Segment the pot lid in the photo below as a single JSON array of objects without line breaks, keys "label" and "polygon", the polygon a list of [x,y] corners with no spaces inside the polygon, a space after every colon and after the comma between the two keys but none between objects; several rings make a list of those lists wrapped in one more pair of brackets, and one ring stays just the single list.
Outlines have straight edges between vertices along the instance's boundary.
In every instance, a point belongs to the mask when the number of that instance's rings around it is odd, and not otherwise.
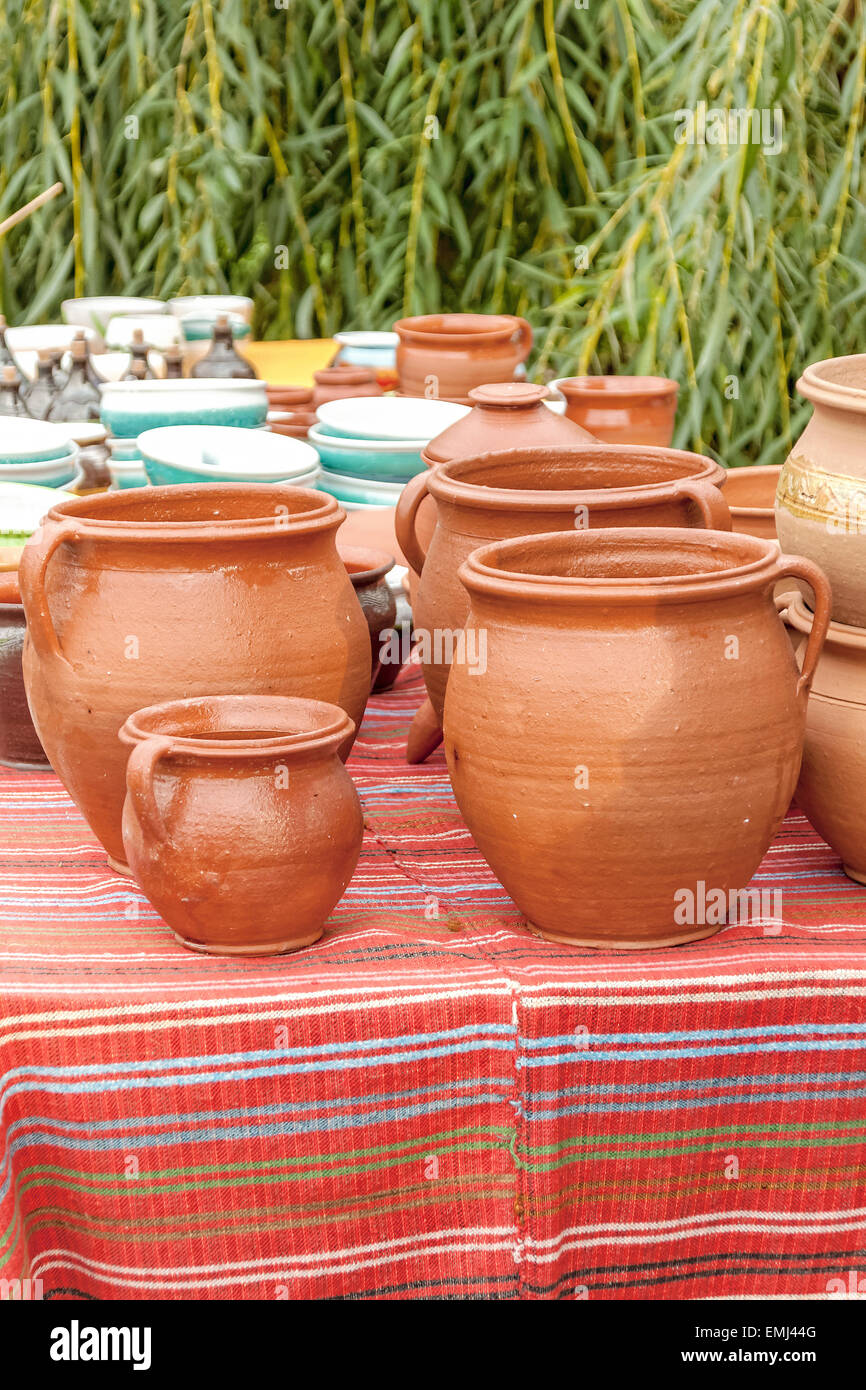
[{"label": "pot lid", "polygon": [[576,423],[550,410],[544,403],[550,392],[544,385],[516,381],[483,385],[468,392],[473,408],[461,419],[433,439],[424,452],[425,460],[431,463],[448,462],[452,459],[518,447],[546,447],[552,445],[584,445],[597,442],[591,434]]}]

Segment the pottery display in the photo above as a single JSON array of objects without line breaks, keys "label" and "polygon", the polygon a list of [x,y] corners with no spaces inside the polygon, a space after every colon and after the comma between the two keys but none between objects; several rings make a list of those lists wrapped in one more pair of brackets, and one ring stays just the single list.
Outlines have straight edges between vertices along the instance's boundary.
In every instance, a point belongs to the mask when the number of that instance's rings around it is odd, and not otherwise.
[{"label": "pottery display", "polygon": [[23,671],[36,728],[53,767],[114,862],[123,865],[120,818],[124,789],[123,753],[115,735],[134,710],[169,698],[209,694],[217,681],[221,694],[287,694],[340,704],[357,726],[365,708],[370,678],[370,650],[367,624],[334,543],[344,512],[320,492],[279,484],[216,484],[125,490],[78,498],[53,508],[20,556],[19,579],[28,625]]},{"label": "pottery display", "polygon": [[[832,621],[814,678],[808,709],[803,760],[796,792],[797,803],[816,830],[841,857],[844,872],[855,881],[866,885],[866,630]],[[816,619],[800,594],[789,594],[785,600],[777,600],[793,636],[798,660],[802,661]]]},{"label": "pottery display", "polygon": [[339,365],[314,371],[313,376],[315,384],[312,403],[315,409],[330,401],[345,398],[381,396],[383,392],[373,372],[366,368]]},{"label": "pottery display", "polygon": [[275,436],[268,431],[257,431],[252,441],[248,430],[236,427],[203,425],[179,425],[144,431],[135,442],[149,480],[155,486],[188,483],[239,482],[290,482],[297,486],[314,486],[320,473],[317,452],[307,443]]},{"label": "pottery display", "polygon": [[[821,571],[807,559],[781,555],[775,543],[728,532],[639,527],[561,532],[481,545],[460,568],[471,604],[460,656],[454,663],[445,704],[444,743],[455,799],[478,847],[537,934],[570,944],[621,950],[668,946],[712,935],[723,924],[731,895],[747,888],[786,812],[800,769],[808,694],[830,618],[830,589]],[[772,598],[774,582],[795,574],[814,587],[818,606],[801,673]],[[717,911],[703,918],[700,903],[709,899]]]},{"label": "pottery display", "polygon": [[[416,478],[404,490],[398,503],[395,524],[400,547],[409,564],[421,577],[413,609],[416,628],[431,635],[423,664],[426,687],[435,711],[441,720],[450,663],[450,644],[441,635],[460,633],[468,613],[467,597],[456,572],[473,549],[486,541],[543,532],[617,526],[699,526],[725,530],[731,528],[727,505],[720,491],[726,471],[704,456],[681,451],[637,447],[603,448],[587,442],[579,447],[555,446],[543,449],[515,449],[442,463]],[[428,551],[421,546],[415,524],[419,506],[428,493],[437,501],[437,523]]]},{"label": "pottery display", "polygon": [[747,466],[728,469],[725,485],[725,497],[729,507],[733,531],[769,539],[776,539],[774,504],[781,466]]},{"label": "pottery display", "polygon": [[393,325],[398,336],[397,365],[399,391],[405,395],[437,398],[468,403],[469,392],[476,387],[491,383],[513,380],[517,370],[525,361],[532,347],[533,337],[531,326],[524,319],[510,315],[451,313],[427,315],[402,319]]},{"label": "pottery display", "polygon": [[264,382],[256,380],[160,380],[108,382],[101,387],[101,420],[115,437],[135,438],[145,430],[170,425],[194,424],[228,425],[246,428],[257,428],[265,424],[268,405]]},{"label": "pottery display", "polygon": [[335,365],[360,366],[373,371],[380,386],[385,390],[392,390],[397,385],[396,352],[399,339],[396,333],[375,331],[342,331],[333,336],[340,347],[335,360]]},{"label": "pottery display", "polygon": [[564,445],[580,446],[595,442],[587,431],[569,420],[546,409],[544,403],[549,394],[547,387],[526,382],[510,382],[479,386],[468,393],[472,408],[462,418],[431,440],[421,456],[427,466],[489,452],[499,452],[512,448],[530,448]]},{"label": "pottery display", "polygon": [[326,918],[342,896],[355,869],[363,839],[363,817],[356,789],[338,754],[352,737],[354,725],[343,709],[330,703],[265,695],[235,695],[176,700],[136,711],[125,721],[118,737],[126,767],[127,793],[123,807],[123,843],[134,878],[184,946],[214,954],[247,956],[291,951],[312,943],[322,934]]},{"label": "pottery display", "polygon": [[781,546],[807,554],[825,570],[833,589],[833,620],[846,625],[866,627],[866,452],[863,445],[866,422],[866,354],[824,360],[806,367],[796,389],[814,406],[813,414],[782,468],[776,496],[776,525]]},{"label": "pottery display", "polygon": [[612,444],[637,444],[666,447],[672,443],[677,403],[678,383],[667,378],[647,376],[612,375],[563,378],[551,383],[565,398],[565,416],[584,428],[600,441]]},{"label": "pottery display", "polygon": [[386,578],[395,565],[394,556],[380,551],[344,544],[338,540],[338,550],[357,594],[369,630],[371,649],[371,689],[378,690],[390,688],[401,669],[399,663],[381,661],[381,634],[393,628],[397,617],[397,602]]},{"label": "pottery display", "polygon": [[22,653],[26,628],[26,622],[16,575],[0,575],[0,763],[8,767],[26,770],[49,770],[49,764],[35,730],[28,706],[22,672]]}]

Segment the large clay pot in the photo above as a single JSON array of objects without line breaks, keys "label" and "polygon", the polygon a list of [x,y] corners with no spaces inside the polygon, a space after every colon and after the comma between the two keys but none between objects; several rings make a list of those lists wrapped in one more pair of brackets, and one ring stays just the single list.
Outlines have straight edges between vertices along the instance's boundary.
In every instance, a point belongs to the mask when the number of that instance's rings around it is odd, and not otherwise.
[{"label": "large clay pot", "polygon": [[166,703],[135,712],[124,724],[119,738],[129,759],[126,771],[128,793],[123,808],[123,839],[133,876],[183,945],[224,956],[286,952],[310,944],[322,934],[325,919],[342,896],[358,861],[363,835],[363,818],[355,786],[339,758],[339,749],[352,738],[353,723],[341,708],[324,702],[246,695],[199,698]]},{"label": "large clay pot", "polygon": [[673,437],[677,403],[678,383],[665,377],[617,376],[592,376],[565,378],[553,383],[566,399],[566,417],[584,428],[602,442],[613,444],[639,444],[665,447],[670,445]]},{"label": "large clay pot", "polygon": [[394,556],[372,549],[348,546],[339,543],[338,549],[360,603],[369,631],[371,650],[371,688],[377,690],[388,688],[393,684],[402,666],[391,661],[383,664],[381,660],[382,643],[381,638],[382,633],[393,629],[397,618],[397,602],[385,578],[395,565]]},{"label": "large clay pot", "polygon": [[[533,450],[519,449],[450,461],[412,479],[399,500],[395,522],[399,544],[410,565],[422,574],[413,613],[416,631],[421,636],[425,683],[433,707],[441,722],[451,652],[468,614],[468,603],[457,569],[476,546],[486,541],[555,530],[635,525],[730,527],[729,511],[720,490],[726,471],[705,456],[678,451],[636,447],[610,448],[591,445]],[[422,499],[429,492],[437,502],[437,525],[428,551],[423,551],[414,528],[414,519]]]},{"label": "large clay pot", "polygon": [[53,508],[23,552],[19,574],[28,625],[23,671],[36,727],[52,765],[116,865],[124,866],[120,822],[125,786],[125,759],[116,732],[134,710],[168,699],[214,693],[295,695],[340,704],[357,726],[362,717],[370,683],[370,648],[366,623],[335,545],[336,531],[345,515],[334,500],[319,492],[281,484],[239,485],[208,484],[141,489],[76,499]]},{"label": "large clay pot", "polygon": [[731,514],[732,530],[766,539],[777,539],[774,508],[776,491],[781,470],[781,466],[745,466],[728,469],[725,487],[725,495]]},{"label": "large clay pot", "polygon": [[[866,884],[866,630],[832,622],[814,679],[808,709],[804,752],[796,801],[817,831],[842,858],[845,873],[859,883]],[[800,594],[789,594],[784,603],[784,616],[793,634],[797,658],[802,661],[815,619]]]},{"label": "large clay pot", "polygon": [[830,359],[809,366],[797,384],[799,392],[816,407],[809,423],[782,468],[776,499],[776,525],[781,546],[806,554],[825,570],[833,589],[833,620],[850,626],[866,627],[866,450],[863,443],[866,430],[866,354]]},{"label": "large clay pot", "polygon": [[469,391],[486,384],[513,380],[516,370],[529,354],[533,340],[532,329],[524,319],[510,315],[453,313],[404,318],[393,325],[398,336],[397,365],[399,390],[402,394],[442,398],[469,404]]},{"label": "large clay pot", "polygon": [[26,620],[15,575],[1,575],[0,580],[0,764],[20,770],[49,770],[49,764],[35,730],[28,706],[22,672],[22,657],[26,628]]},{"label": "large clay pot", "polygon": [[[477,845],[534,929],[552,939],[580,945],[621,949],[671,945],[713,934],[724,919],[702,908],[747,887],[788,807],[800,765],[809,688],[829,621],[830,589],[819,569],[800,557],[780,556],[776,544],[730,533],[667,528],[612,529],[532,536],[481,546],[460,569],[472,603],[466,628],[466,651],[482,658],[454,663],[445,704],[444,742],[455,798]],[[818,595],[818,609],[801,676],[771,596],[774,582],[788,573],[806,578]]]}]

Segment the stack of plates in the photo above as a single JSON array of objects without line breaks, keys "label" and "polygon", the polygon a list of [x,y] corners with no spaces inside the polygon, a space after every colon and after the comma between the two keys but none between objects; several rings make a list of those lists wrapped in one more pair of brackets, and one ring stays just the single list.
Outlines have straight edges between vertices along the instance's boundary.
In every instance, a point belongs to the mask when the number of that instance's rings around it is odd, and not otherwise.
[{"label": "stack of plates", "polygon": [[406,482],[425,468],[420,454],[429,442],[468,412],[469,407],[443,401],[393,396],[340,399],[320,406],[317,413],[319,424],[308,432],[308,440],[318,451],[323,467],[319,487],[337,498],[350,510],[366,506],[378,507],[395,505]]},{"label": "stack of plates", "polygon": [[3,417],[0,432],[0,481],[60,487],[80,480],[78,466],[78,448],[72,436],[73,427],[18,417]]},{"label": "stack of plates", "polygon": [[315,487],[320,471],[315,450],[303,441],[274,435],[266,431],[251,432],[243,428],[183,425],[153,429],[143,432],[137,441],[147,478],[152,485],[215,482],[288,482],[297,486]]}]

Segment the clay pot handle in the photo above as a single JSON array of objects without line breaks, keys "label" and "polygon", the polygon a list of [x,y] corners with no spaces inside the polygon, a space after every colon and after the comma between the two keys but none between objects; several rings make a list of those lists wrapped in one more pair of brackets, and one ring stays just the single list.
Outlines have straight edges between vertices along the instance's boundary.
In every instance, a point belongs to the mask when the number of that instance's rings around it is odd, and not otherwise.
[{"label": "clay pot handle", "polygon": [[732,525],[729,507],[720,489],[714,484],[705,479],[697,478],[684,478],[675,483],[675,497],[690,499],[697,507],[700,512],[704,528],[709,529],[730,532]]},{"label": "clay pot handle", "polygon": [[777,579],[792,577],[803,579],[813,590],[816,602],[800,676],[797,687],[797,694],[807,698],[831,620],[832,598],[830,583],[821,569],[804,557],[781,554],[776,561]]},{"label": "clay pot handle", "polygon": [[534,338],[533,331],[529,323],[525,319],[518,317],[517,320],[518,327],[515,331],[516,341],[519,347],[520,355],[518,359],[519,362],[525,361],[531,350]]},{"label": "clay pot handle", "polygon": [[19,581],[22,592],[28,594],[29,602],[25,605],[28,633],[38,655],[42,658],[53,656],[69,664],[60,647],[49,609],[45,589],[45,577],[51,558],[62,543],[79,539],[76,523],[69,518],[57,523],[47,522],[42,525],[40,539],[38,531],[24,547],[19,562]]},{"label": "clay pot handle", "polygon": [[416,533],[416,523],[417,513],[423,499],[427,494],[428,471],[424,471],[414,478],[404,487],[397,504],[395,515],[395,531],[400,549],[414,572],[420,576],[426,559],[426,554],[421,546]]},{"label": "clay pot handle", "polygon": [[152,840],[159,842],[166,840],[166,827],[156,801],[153,784],[154,773],[157,762],[173,748],[173,740],[163,737],[150,737],[134,745],[128,760],[126,772],[127,788],[140,824],[148,837]]}]

